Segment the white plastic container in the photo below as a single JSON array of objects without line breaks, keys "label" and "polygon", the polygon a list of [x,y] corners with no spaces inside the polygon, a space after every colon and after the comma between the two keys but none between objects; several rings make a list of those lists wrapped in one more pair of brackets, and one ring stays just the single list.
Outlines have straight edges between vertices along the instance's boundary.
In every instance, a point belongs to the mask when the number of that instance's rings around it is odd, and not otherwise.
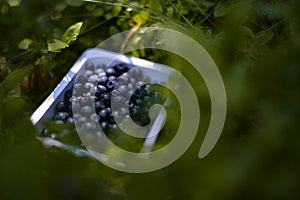
[{"label": "white plastic container", "polygon": [[[51,121],[52,119],[56,103],[63,100],[64,94],[67,90],[71,89],[74,83],[76,76],[83,68],[87,62],[92,62],[94,66],[99,64],[110,65],[116,62],[121,62],[129,64],[129,66],[134,67],[140,67],[146,69],[151,69],[149,73],[153,70],[157,71],[160,73],[155,73],[156,79],[163,83],[168,82],[169,77],[173,72],[171,68],[167,66],[152,62],[146,60],[133,57],[125,56],[125,55],[100,49],[89,49],[84,52],[72,67],[70,70],[50,95],[48,97],[35,111],[30,118],[32,122],[35,126],[38,132],[41,132],[44,128],[43,121]],[[89,155],[89,152],[83,149],[79,149],[72,146],[53,139],[47,138],[39,138],[45,145],[49,147],[53,146],[64,149],[70,151],[78,156]],[[154,120],[153,126],[149,131],[149,135],[152,135],[150,131],[155,131],[161,128],[166,117],[164,112],[160,112],[157,116],[155,122]],[[145,138],[144,143],[144,147],[140,150],[143,152],[151,151],[151,148],[155,143],[157,136],[154,137]],[[150,74],[146,74],[149,75],[151,78],[151,74]]]}]

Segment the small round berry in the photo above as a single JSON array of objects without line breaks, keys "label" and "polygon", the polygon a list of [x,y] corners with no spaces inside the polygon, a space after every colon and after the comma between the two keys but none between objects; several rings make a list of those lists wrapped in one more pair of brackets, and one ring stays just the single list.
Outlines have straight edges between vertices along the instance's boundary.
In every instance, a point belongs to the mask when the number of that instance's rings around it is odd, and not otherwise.
[{"label": "small round berry", "polygon": [[84,84],[89,80],[83,75],[81,75],[78,77],[76,82],[79,83]]},{"label": "small round berry", "polygon": [[100,76],[98,82],[99,86],[100,85],[106,86],[107,81],[107,77],[105,76]]},{"label": "small round berry", "polygon": [[115,76],[109,76],[108,79],[110,81],[114,81],[118,78]]},{"label": "small round berry", "polygon": [[65,103],[66,102],[61,101],[56,104],[56,108],[55,108],[57,112],[66,112],[67,111],[67,107]]},{"label": "small round berry", "polygon": [[88,78],[88,82],[92,83],[93,84],[97,84],[98,82],[98,76],[97,75],[93,75]]},{"label": "small round berry", "polygon": [[96,101],[95,104],[95,109],[97,113],[101,110],[104,109],[106,108],[104,107],[106,107],[104,103],[100,101]]},{"label": "small round berry", "polygon": [[54,121],[56,125],[63,125],[64,123],[64,121],[60,120],[56,120]]},{"label": "small round berry", "polygon": [[121,96],[115,96],[113,99],[113,103],[117,106],[121,106],[125,104],[125,98]]},{"label": "small round berry", "polygon": [[79,126],[83,126],[81,125],[84,124],[88,121],[88,118],[86,117],[80,117],[77,122],[79,125]]},{"label": "small round berry", "polygon": [[120,74],[128,71],[128,67],[127,64],[120,62],[122,63],[118,63],[118,64],[114,66],[115,71],[116,71]]},{"label": "small round berry", "polygon": [[69,117],[66,122],[68,123],[66,124],[73,125],[74,123],[74,119],[71,117]]},{"label": "small round berry", "polygon": [[109,128],[109,124],[105,121],[104,121],[100,123],[101,128],[104,130],[108,129]]},{"label": "small round berry", "polygon": [[111,102],[111,98],[109,93],[105,93],[101,95],[100,100],[107,106],[109,106]]},{"label": "small round berry", "polygon": [[89,122],[85,122],[87,123],[82,124],[81,128],[80,126],[81,130],[86,131],[93,131],[97,129],[97,127],[95,123]]},{"label": "small round berry", "polygon": [[79,103],[77,102],[73,102],[71,105],[72,112],[74,113],[79,112],[79,111],[81,107]]},{"label": "small round berry", "polygon": [[88,77],[94,74],[93,70],[86,70],[84,73],[85,76]]},{"label": "small round berry", "polygon": [[85,67],[86,70],[94,70],[94,66],[92,62],[86,62],[84,67]]},{"label": "small round berry", "polygon": [[85,83],[83,87],[83,92],[86,93],[90,92],[93,87],[94,89],[94,84],[87,82],[89,83]]},{"label": "small round berry", "polygon": [[108,81],[106,85],[106,87],[110,90],[111,90],[115,87],[116,83],[116,81]]},{"label": "small round berry", "polygon": [[100,119],[99,115],[98,115],[95,113],[90,116],[91,121],[95,122],[99,123],[98,122]]},{"label": "small round berry", "polygon": [[162,100],[158,92],[154,92],[152,96],[152,101],[153,99],[154,103],[162,103]]},{"label": "small round berry", "polygon": [[137,68],[136,68],[132,70],[132,76],[134,79],[138,79],[139,80],[143,78],[143,73],[141,69]]},{"label": "small round berry", "polygon": [[124,84],[128,83],[130,81],[130,77],[128,73],[124,73],[120,76],[119,77],[118,79],[119,83]]},{"label": "small round berry", "polygon": [[72,89],[70,89],[66,91],[64,95],[64,98],[66,102],[72,97],[73,93]]},{"label": "small round berry", "polygon": [[66,112],[59,112],[54,116],[54,120],[57,120],[66,121],[66,120],[69,116],[70,115]]},{"label": "small round berry", "polygon": [[102,109],[99,113],[99,115],[101,119],[102,120],[108,119],[107,118],[109,114],[108,114],[106,109]]},{"label": "small round berry", "polygon": [[115,70],[113,69],[115,68],[110,67],[105,70],[106,74],[108,77],[111,76],[116,76],[117,75]]},{"label": "small round berry", "polygon": [[107,90],[107,88],[106,87],[102,85],[98,85],[97,88],[96,93],[95,91],[95,96],[98,97],[102,96],[100,95],[106,92]]},{"label": "small round berry", "polygon": [[110,124],[109,126],[109,130],[110,132],[114,132],[118,131],[118,126],[115,124]]},{"label": "small round berry", "polygon": [[85,106],[81,108],[80,113],[82,116],[86,116],[86,117],[90,116],[93,112],[93,109],[89,106]]},{"label": "small round berry", "polygon": [[118,87],[118,91],[121,93],[125,93],[129,90],[128,89],[126,85],[121,85]]}]

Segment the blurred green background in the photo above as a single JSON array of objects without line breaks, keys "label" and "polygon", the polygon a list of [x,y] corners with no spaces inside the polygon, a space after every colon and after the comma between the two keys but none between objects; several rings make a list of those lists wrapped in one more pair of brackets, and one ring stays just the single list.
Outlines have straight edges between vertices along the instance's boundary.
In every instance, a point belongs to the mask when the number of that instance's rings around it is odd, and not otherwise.
[{"label": "blurred green background", "polygon": [[[300,0],[245,0],[241,1],[233,0],[138,0],[134,1],[120,0],[116,1],[50,0],[0,0],[0,110],[0,199],[153,199],[300,199],[300,133],[299,129],[300,43]],[[169,53],[153,49],[134,51],[131,55],[170,65],[180,71],[193,85],[197,92],[201,110],[200,130],[193,144],[181,158],[166,168],[146,174],[131,174],[115,171],[90,158],[79,158],[63,150],[44,147],[36,138],[36,132],[29,119],[31,114],[55,87],[85,49],[95,47],[100,42],[117,33],[137,27],[149,26],[166,27],[181,31],[192,37],[204,46],[216,62],[224,80],[228,101],[227,119],[220,139],[211,153],[203,159],[197,159],[198,152],[209,123],[210,111],[210,102],[206,87],[199,75],[195,74],[185,60]],[[142,45],[140,40],[131,40],[126,45]]]}]

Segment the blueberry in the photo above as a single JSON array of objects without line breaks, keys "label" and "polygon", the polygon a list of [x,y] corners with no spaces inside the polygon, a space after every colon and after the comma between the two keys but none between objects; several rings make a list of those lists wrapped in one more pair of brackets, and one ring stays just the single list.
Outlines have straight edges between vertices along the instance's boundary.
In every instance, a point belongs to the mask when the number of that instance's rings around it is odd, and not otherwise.
[{"label": "blueberry", "polygon": [[121,84],[125,84],[129,82],[130,80],[129,74],[128,73],[124,73],[120,76],[119,76],[118,80]]},{"label": "blueberry", "polygon": [[108,79],[110,81],[114,81],[118,78],[115,76],[109,76]]},{"label": "blueberry", "polygon": [[116,111],[114,111],[113,110],[112,115],[116,118],[120,117],[120,112]]},{"label": "blueberry", "polygon": [[106,86],[107,81],[107,77],[105,76],[101,76],[100,78],[99,76],[98,84],[101,85]]},{"label": "blueberry", "polygon": [[115,71],[120,74],[128,71],[128,66],[124,63],[118,63],[118,64],[114,66]]},{"label": "blueberry", "polygon": [[119,114],[121,115],[125,115],[127,112],[127,108],[125,107],[121,107],[119,110]]},{"label": "blueberry", "polygon": [[108,119],[107,118],[109,114],[106,109],[102,109],[99,113],[99,115],[101,119],[102,120]]},{"label": "blueberry", "polygon": [[101,95],[100,98],[101,102],[102,102],[107,106],[109,106],[111,102],[111,99],[109,93],[105,93]]},{"label": "blueberry", "polygon": [[64,95],[64,99],[66,102],[72,97],[73,93],[72,89],[70,89],[66,91]]},{"label": "blueberry", "polygon": [[144,114],[140,116],[138,124],[142,126],[144,126],[148,125],[151,121],[151,119],[146,115]]},{"label": "blueberry", "polygon": [[101,67],[97,67],[94,71],[95,73],[99,75],[105,73],[105,70]]},{"label": "blueberry", "polygon": [[66,121],[68,124],[73,125],[74,123],[74,119],[71,117],[69,117]]},{"label": "blueberry", "polygon": [[138,79],[139,80],[143,78],[143,73],[141,69],[137,68],[136,68],[132,70],[132,76],[134,79]]},{"label": "blueberry", "polygon": [[92,62],[86,62],[85,66],[84,66],[86,70],[94,70],[94,66]]},{"label": "blueberry", "polygon": [[91,121],[95,122],[99,123],[98,122],[100,119],[99,115],[98,115],[95,113],[90,116]]},{"label": "blueberry", "polygon": [[97,75],[93,75],[88,78],[88,82],[92,83],[93,84],[97,84],[98,82],[98,76]]},{"label": "blueberry", "polygon": [[118,91],[121,93],[125,93],[129,90],[128,89],[126,85],[121,85],[118,87]]},{"label": "blueberry", "polygon": [[94,85],[91,83],[85,83],[83,87],[83,92],[86,93],[90,92],[93,87],[94,89]]},{"label": "blueberry", "polygon": [[78,112],[79,112],[79,111],[81,107],[79,103],[78,102],[74,102],[70,105],[73,105],[71,107],[71,111],[75,113]]},{"label": "blueberry", "polygon": [[82,75],[80,75],[77,79],[77,81],[75,82],[79,83],[84,84],[88,81],[86,77]]},{"label": "blueberry", "polygon": [[88,118],[86,117],[80,117],[77,122],[79,125],[80,126],[81,126],[87,122],[88,120]]},{"label": "blueberry", "polygon": [[87,123],[82,124],[81,128],[80,126],[81,130],[88,131],[93,131],[97,129],[97,127],[95,123],[89,122],[85,122]]},{"label": "blueberry", "polygon": [[82,116],[86,116],[86,117],[90,116],[93,112],[93,109],[89,106],[85,106],[81,108],[80,113]]},{"label": "blueberry", "polygon": [[110,124],[115,124],[116,123],[113,115],[112,114],[111,112],[108,117],[108,122],[109,120]]},{"label": "blueberry", "polygon": [[150,96],[146,95],[144,96],[143,97],[143,101],[146,105],[150,100],[151,99]]},{"label": "blueberry", "polygon": [[56,125],[63,125],[64,123],[64,121],[60,120],[56,120],[54,121]]},{"label": "blueberry", "polygon": [[136,117],[139,113],[138,108],[135,106],[134,108],[130,109],[130,115],[134,117]]},{"label": "blueberry", "polygon": [[93,103],[93,98],[90,96],[86,96],[79,99],[81,100],[79,101],[81,106],[86,106],[94,104]]},{"label": "blueberry", "polygon": [[154,92],[152,96],[152,101],[153,99],[154,103],[162,103],[162,100],[158,92]]},{"label": "blueberry", "polygon": [[94,74],[93,70],[86,70],[84,73],[85,76],[88,77]]},{"label": "blueberry", "polygon": [[108,129],[109,128],[109,124],[105,121],[104,121],[100,123],[101,128],[104,130]]},{"label": "blueberry", "polygon": [[126,101],[126,103],[125,103],[129,108],[133,108],[134,107],[134,103],[131,101]]},{"label": "blueberry", "polygon": [[102,85],[98,85],[95,93],[95,96],[99,98],[101,94],[105,93],[107,90],[107,88],[106,87]]},{"label": "blueberry", "polygon": [[121,96],[117,96],[113,98],[114,104],[118,106],[121,106],[125,104],[125,98]]},{"label": "blueberry", "polygon": [[109,131],[112,132],[116,132],[118,130],[118,126],[115,124],[110,124],[109,127]]},{"label": "blueberry", "polygon": [[105,70],[106,74],[108,77],[111,76],[116,76],[117,74],[115,70],[113,69],[115,68],[110,67]]},{"label": "blueberry", "polygon": [[80,117],[81,119],[81,115],[77,113],[76,113],[74,114],[73,115],[73,119],[78,120],[79,120]]},{"label": "blueberry", "polygon": [[55,108],[57,112],[66,112],[67,111],[67,107],[65,103],[66,102],[61,101],[56,104],[56,108]]},{"label": "blueberry", "polygon": [[95,104],[95,109],[97,113],[101,110],[105,108],[106,107],[104,103],[100,101],[96,101]]},{"label": "blueberry", "polygon": [[142,105],[143,104],[143,100],[139,98],[137,98],[136,100],[135,98],[134,104],[137,105]]},{"label": "blueberry", "polygon": [[70,115],[66,112],[59,112],[54,116],[54,120],[66,121],[66,120],[69,116]]},{"label": "blueberry", "polygon": [[108,81],[106,85],[106,87],[110,90],[111,90],[115,87],[116,83],[116,81]]},{"label": "blueberry", "polygon": [[[139,88],[143,86],[146,84],[142,81],[138,81],[137,83],[136,81],[136,87]],[[143,87],[143,88],[144,88],[145,87]]]}]

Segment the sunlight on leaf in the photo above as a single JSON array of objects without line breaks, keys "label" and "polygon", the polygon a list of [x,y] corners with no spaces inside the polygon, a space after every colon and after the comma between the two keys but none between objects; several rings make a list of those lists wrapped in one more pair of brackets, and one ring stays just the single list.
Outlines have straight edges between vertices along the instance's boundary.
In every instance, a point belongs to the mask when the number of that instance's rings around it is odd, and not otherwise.
[{"label": "sunlight on leaf", "polygon": [[14,7],[16,7],[20,5],[22,1],[23,0],[8,0],[8,2],[9,6]]},{"label": "sunlight on leaf", "polygon": [[74,41],[76,41],[77,37],[78,36],[81,29],[83,23],[81,22],[79,22],[69,27],[65,33],[64,33],[62,37],[62,41],[67,44],[69,44]]},{"label": "sunlight on leaf", "polygon": [[145,11],[141,11],[133,17],[133,19],[136,23],[140,23],[142,24],[146,23],[149,17],[149,12]]},{"label": "sunlight on leaf", "polygon": [[19,43],[18,48],[23,50],[27,50],[32,42],[34,42],[30,39],[26,38],[24,39]]},{"label": "sunlight on leaf", "polygon": [[254,36],[253,32],[252,31],[249,27],[245,26],[241,26],[240,29],[241,33],[246,36],[249,37],[253,38]]},{"label": "sunlight on leaf", "polygon": [[68,44],[63,42],[63,41],[55,39],[54,38],[54,42],[50,43],[48,43],[48,51],[56,53],[61,52],[61,50],[69,46],[68,45]]}]

